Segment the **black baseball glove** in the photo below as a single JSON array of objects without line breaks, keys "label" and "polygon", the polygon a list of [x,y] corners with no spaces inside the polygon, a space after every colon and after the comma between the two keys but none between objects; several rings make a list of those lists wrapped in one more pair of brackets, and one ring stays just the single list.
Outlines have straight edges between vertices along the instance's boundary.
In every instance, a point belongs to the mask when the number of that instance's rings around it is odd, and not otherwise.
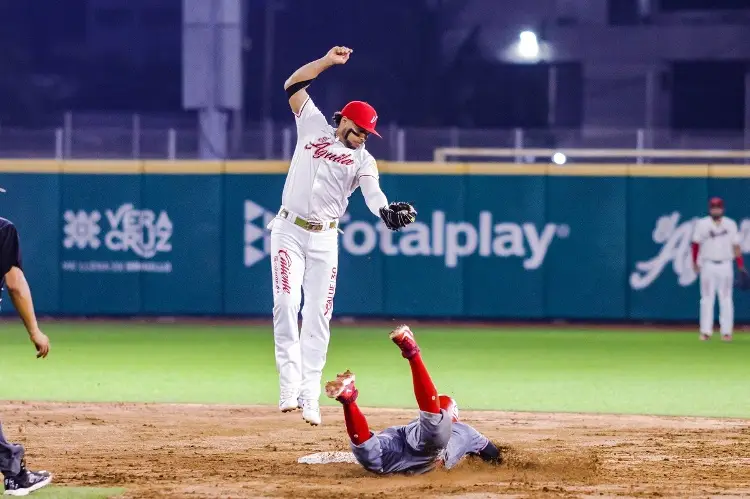
[{"label": "black baseball glove", "polygon": [[750,289],[750,275],[747,270],[743,269],[743,270],[738,271],[735,280],[735,287],[741,290],[746,290]]},{"label": "black baseball glove", "polygon": [[417,212],[411,204],[406,202],[393,202],[388,206],[380,209],[380,214],[381,218],[385,224],[390,230],[397,231],[405,227],[416,220]]}]

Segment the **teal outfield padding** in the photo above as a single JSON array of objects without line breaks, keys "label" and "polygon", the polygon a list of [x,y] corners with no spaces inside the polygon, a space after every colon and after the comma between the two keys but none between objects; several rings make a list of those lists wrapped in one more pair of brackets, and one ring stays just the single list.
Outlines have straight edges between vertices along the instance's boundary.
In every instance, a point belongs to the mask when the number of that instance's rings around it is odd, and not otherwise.
[{"label": "teal outfield padding", "polygon": [[[358,191],[354,194],[339,237],[340,257],[334,316],[359,316],[460,318],[693,320],[698,315],[698,288],[690,262],[689,238],[695,218],[705,214],[708,195],[724,196],[729,214],[741,225],[743,251],[750,252],[750,178],[594,176],[388,174],[380,179],[389,198],[411,200],[419,211],[418,221],[400,234],[388,231],[367,209]],[[189,315],[270,316],[272,311],[268,223],[279,207],[284,174],[112,174],[6,173],[1,179],[8,192],[0,201],[0,214],[16,223],[21,235],[25,266],[39,313],[67,315]],[[735,294],[737,320],[750,320],[750,298]],[[9,300],[2,300],[6,312],[10,312]]]}]

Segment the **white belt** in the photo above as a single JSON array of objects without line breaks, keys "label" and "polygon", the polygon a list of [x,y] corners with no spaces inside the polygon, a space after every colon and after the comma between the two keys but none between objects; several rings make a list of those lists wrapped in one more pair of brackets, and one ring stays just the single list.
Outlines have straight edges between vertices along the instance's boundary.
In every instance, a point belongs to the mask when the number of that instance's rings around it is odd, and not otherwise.
[{"label": "white belt", "polygon": [[311,232],[321,232],[336,229],[338,229],[339,224],[339,220],[317,221],[308,220],[282,206],[278,213],[278,217],[285,219],[302,228]]}]

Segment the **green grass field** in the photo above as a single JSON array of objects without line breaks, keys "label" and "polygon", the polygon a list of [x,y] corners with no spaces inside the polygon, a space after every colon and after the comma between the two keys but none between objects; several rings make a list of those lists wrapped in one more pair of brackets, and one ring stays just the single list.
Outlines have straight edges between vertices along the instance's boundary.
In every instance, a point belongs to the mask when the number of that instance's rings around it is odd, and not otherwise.
[{"label": "green grass field", "polygon": [[64,487],[50,486],[34,493],[32,497],[36,499],[42,498],[55,499],[103,499],[116,498],[124,493],[126,489],[116,488],[102,488],[70,487]]},{"label": "green grass field", "polygon": [[[700,342],[693,333],[554,329],[415,329],[426,362],[440,391],[454,395],[463,409],[625,413],[750,418],[750,335],[737,335],[733,343],[720,343],[718,335],[710,342]],[[94,323],[50,323],[44,328],[53,343],[50,358],[38,361],[22,327],[4,324],[0,336],[2,354],[0,400],[170,402],[248,404],[275,404],[278,396],[271,327],[114,324]],[[417,407],[413,399],[408,366],[383,329],[334,326],[324,378],[348,368],[357,373],[361,404],[378,407]]]}]

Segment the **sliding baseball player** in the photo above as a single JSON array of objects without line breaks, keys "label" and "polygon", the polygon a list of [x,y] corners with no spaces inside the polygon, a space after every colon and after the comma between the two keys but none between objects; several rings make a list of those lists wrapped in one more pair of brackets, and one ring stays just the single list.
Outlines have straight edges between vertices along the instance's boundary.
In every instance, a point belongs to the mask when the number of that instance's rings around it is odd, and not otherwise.
[{"label": "sliding baseball player", "polygon": [[[281,209],[268,227],[271,231],[271,248],[275,358],[280,381],[280,410],[287,413],[301,407],[303,420],[314,426],[321,424],[319,405],[322,371],[325,364],[330,335],[329,323],[332,312],[338,272],[338,243],[339,221],[347,209],[349,197],[357,188],[361,189],[367,206],[373,214],[380,217],[389,229],[398,230],[415,221],[417,213],[409,203],[389,203],[381,188],[375,159],[364,147],[371,134],[380,137],[376,129],[378,116],[373,106],[361,101],[351,101],[332,117],[335,127],[331,126],[305,90],[321,72],[333,66],[347,63],[353,49],[336,46],[323,57],[302,66],[289,77],[284,86],[296,120],[297,143],[283,190]],[[298,328],[298,317],[303,291],[302,326]]]},{"label": "sliding baseball player", "polygon": [[720,198],[714,197],[709,200],[709,215],[698,220],[695,226],[692,241],[692,257],[694,269],[700,278],[700,340],[709,340],[713,334],[714,316],[714,304],[718,294],[719,308],[719,319],[721,335],[724,341],[732,341],[734,318],[733,291],[734,280],[732,260],[735,261],[740,272],[746,272],[740,245],[738,226],[734,220],[724,215],[724,201]]},{"label": "sliding baseball player", "polygon": [[467,456],[475,456],[493,464],[500,464],[504,461],[501,450],[483,434],[459,420],[459,411],[455,401],[449,396],[439,395],[422,358],[420,350],[413,333],[407,325],[401,325],[391,332],[390,337],[410,364],[414,392],[420,412],[418,418],[406,425],[389,427],[376,434],[370,430],[366,419],[357,404],[358,392],[354,384],[355,375],[348,370],[326,385],[326,395],[342,403],[345,422],[352,451],[357,461],[367,470],[377,474],[422,474],[440,467],[453,468]]}]

